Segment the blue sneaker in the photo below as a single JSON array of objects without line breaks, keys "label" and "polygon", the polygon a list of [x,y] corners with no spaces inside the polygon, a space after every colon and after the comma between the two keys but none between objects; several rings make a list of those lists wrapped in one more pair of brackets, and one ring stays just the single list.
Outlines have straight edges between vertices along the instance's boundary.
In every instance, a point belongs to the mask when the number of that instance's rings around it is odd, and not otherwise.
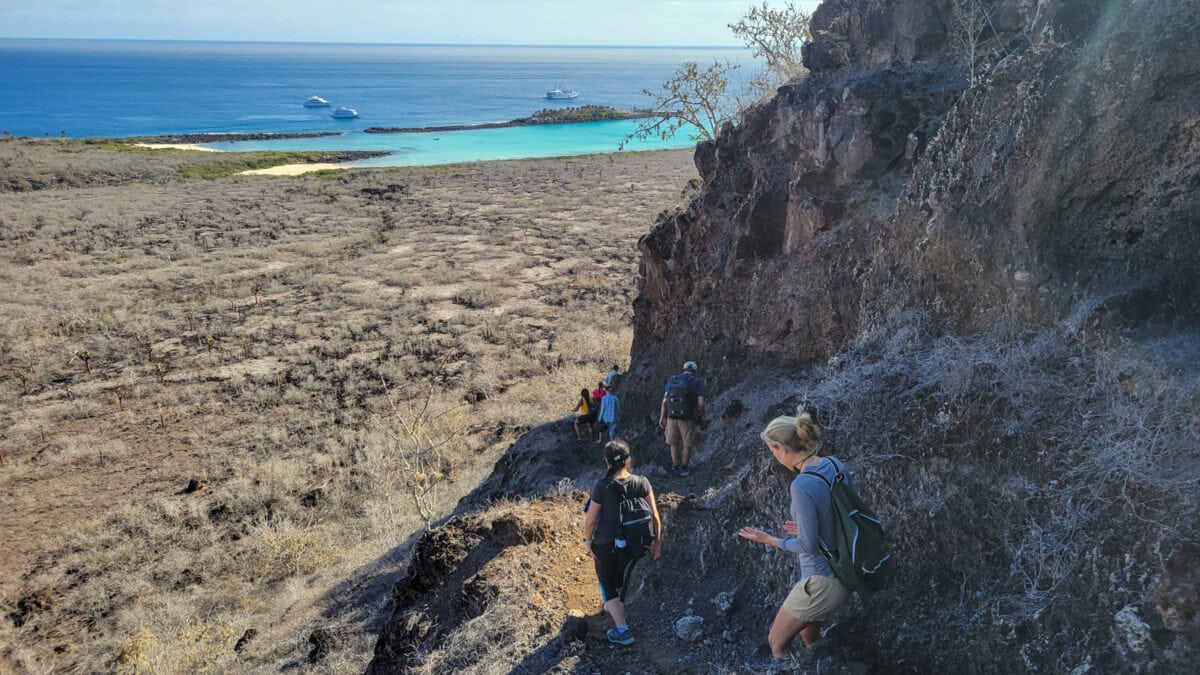
[{"label": "blue sneaker", "polygon": [[613,644],[624,646],[632,645],[635,641],[631,630],[627,629],[624,633],[615,628],[607,630],[606,636],[608,641]]}]

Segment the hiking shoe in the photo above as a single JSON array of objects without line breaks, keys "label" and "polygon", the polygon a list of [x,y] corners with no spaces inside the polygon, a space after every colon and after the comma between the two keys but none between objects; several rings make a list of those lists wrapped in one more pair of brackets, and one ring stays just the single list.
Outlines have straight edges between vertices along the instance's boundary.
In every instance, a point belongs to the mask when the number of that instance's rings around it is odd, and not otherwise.
[{"label": "hiking shoe", "polygon": [[679,473],[680,477],[685,478],[689,476],[689,468],[685,466],[680,468]]},{"label": "hiking shoe", "polygon": [[635,641],[633,635],[632,630],[628,630],[622,633],[615,628],[610,628],[606,634],[607,639],[611,644],[626,646],[632,645]]}]

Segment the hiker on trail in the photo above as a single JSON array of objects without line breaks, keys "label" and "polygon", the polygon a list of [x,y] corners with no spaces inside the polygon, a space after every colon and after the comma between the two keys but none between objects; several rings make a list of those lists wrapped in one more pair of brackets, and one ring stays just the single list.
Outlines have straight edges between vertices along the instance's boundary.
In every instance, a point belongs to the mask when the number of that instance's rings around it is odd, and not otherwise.
[{"label": "hiker on trail", "polygon": [[616,379],[620,376],[619,366],[615,363],[609,372],[605,376],[601,384],[607,389],[611,389],[615,384]]},{"label": "hiker on trail", "polygon": [[821,625],[847,602],[850,592],[836,576],[820,549],[820,542],[835,542],[835,519],[830,488],[819,476],[805,474],[817,473],[832,483],[839,472],[849,484],[849,476],[835,458],[819,456],[821,431],[808,413],[796,417],[782,416],[772,420],[759,435],[775,459],[788,469],[799,473],[791,484],[791,520],[785,521],[782,528],[789,536],[778,538],[751,527],[743,527],[737,534],[751,541],[771,546],[796,555],[801,578],[784,601],[769,631],[768,641],[775,659],[790,659],[792,640],[799,634],[807,648],[821,637]]},{"label": "hiker on trail", "polygon": [[594,404],[590,395],[587,389],[583,388],[580,392],[579,399],[572,413],[579,413],[574,422],[574,425],[577,436],[577,441],[583,441],[580,427],[581,423],[587,424],[588,430],[588,437],[591,438],[594,434],[593,424],[599,409]]},{"label": "hiker on trail", "polygon": [[603,381],[597,383],[597,388],[591,391],[591,397],[598,411],[603,399],[608,394]]},{"label": "hiker on trail", "polygon": [[632,460],[629,445],[623,441],[611,441],[604,446],[608,473],[594,485],[586,510],[584,541],[594,562],[605,609],[614,621],[615,627],[607,631],[608,642],[625,646],[633,644],[634,636],[627,623],[624,600],[634,566],[648,551],[656,561],[661,555],[662,525],[651,484],[647,478],[632,474]]},{"label": "hiker on trail", "polygon": [[619,416],[619,409],[620,401],[616,394],[610,390],[601,401],[599,408],[598,420],[595,428],[598,443],[603,441],[603,435],[606,431],[610,441],[615,440],[615,433]]},{"label": "hiker on trail", "polygon": [[660,409],[659,426],[666,430],[666,440],[670,448],[672,470],[677,471],[683,478],[688,476],[691,453],[697,439],[696,426],[703,421],[706,391],[704,381],[695,375],[697,368],[696,362],[689,361],[684,364],[684,372],[669,379],[666,384],[664,396]]}]

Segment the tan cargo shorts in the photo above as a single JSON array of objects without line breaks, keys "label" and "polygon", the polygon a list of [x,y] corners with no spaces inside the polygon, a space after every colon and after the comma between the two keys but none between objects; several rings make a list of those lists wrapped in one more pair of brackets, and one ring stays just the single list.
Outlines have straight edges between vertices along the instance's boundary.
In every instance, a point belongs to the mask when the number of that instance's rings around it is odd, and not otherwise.
[{"label": "tan cargo shorts", "polygon": [[666,434],[666,440],[668,445],[677,446],[681,445],[685,448],[693,448],[697,439],[696,424],[693,420],[675,419],[667,419]]},{"label": "tan cargo shorts", "polygon": [[838,609],[846,604],[850,593],[837,578],[818,575],[812,575],[803,579],[795,585],[783,603],[782,608],[799,620],[823,623]]}]

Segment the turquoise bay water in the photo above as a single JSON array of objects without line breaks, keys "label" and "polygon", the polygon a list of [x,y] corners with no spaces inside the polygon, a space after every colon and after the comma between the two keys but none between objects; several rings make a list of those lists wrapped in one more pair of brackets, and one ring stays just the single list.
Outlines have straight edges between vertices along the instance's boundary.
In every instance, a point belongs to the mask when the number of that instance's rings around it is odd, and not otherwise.
[{"label": "turquoise bay water", "polygon": [[[636,129],[636,120],[441,132],[393,134],[371,134],[352,132],[333,137],[213,143],[203,146],[223,151],[298,150],[388,150],[392,155],[353,162],[349,165],[358,167],[434,165],[478,161],[616,152],[622,139]],[[657,138],[630,142],[624,147],[630,151],[670,148],[682,148],[694,145],[687,133],[681,133],[665,143]]]},{"label": "turquoise bay water", "polygon": [[[649,104],[643,89],[656,90],[687,60],[706,65],[715,59],[750,64],[747,50],[726,48],[544,47],[470,46],[0,39],[0,129],[27,136],[116,137],[193,133],[345,131],[333,138],[217,145],[221,149],[386,149],[397,154],[367,164],[423,164],[614,151],[635,122],[625,122],[448,132],[427,135],[364,135],[361,130],[371,126],[424,127],[505,121],[529,115],[537,110],[592,104],[625,109]],[[329,108],[304,108],[303,101],[313,94],[358,110],[359,119],[331,120]],[[577,90],[580,98],[567,101],[545,100],[545,92],[556,85]],[[686,135],[665,144],[655,141],[630,145],[630,149],[690,146]],[[744,67],[735,74],[748,77],[752,68]]]}]

